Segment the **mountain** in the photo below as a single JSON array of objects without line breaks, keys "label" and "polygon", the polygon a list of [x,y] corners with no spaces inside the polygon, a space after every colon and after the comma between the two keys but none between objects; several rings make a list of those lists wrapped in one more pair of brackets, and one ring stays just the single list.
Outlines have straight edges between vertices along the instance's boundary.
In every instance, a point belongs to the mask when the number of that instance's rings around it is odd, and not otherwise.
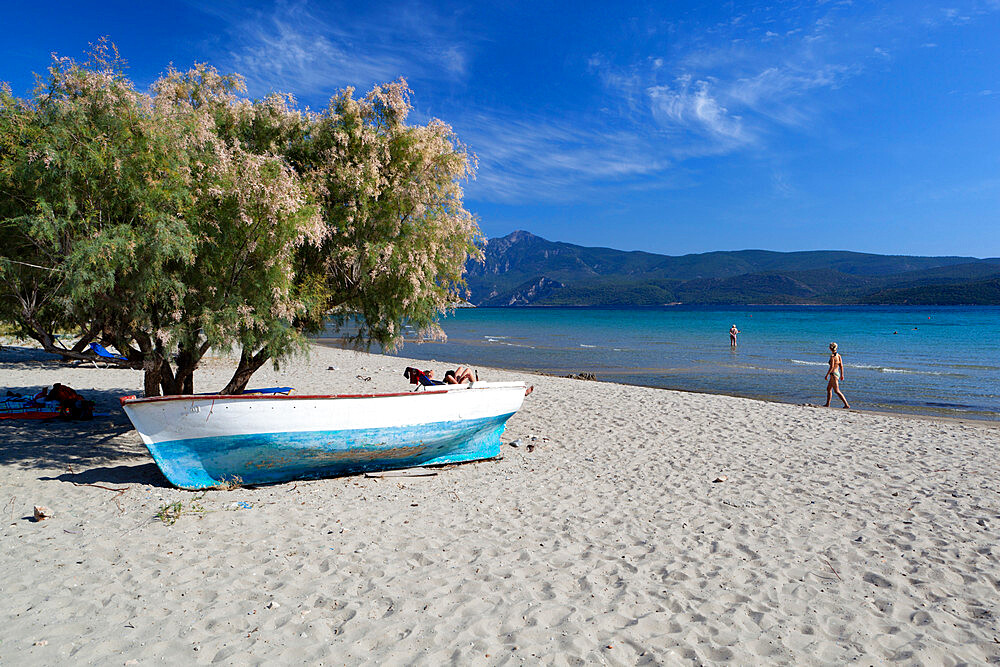
[{"label": "mountain", "polygon": [[924,286],[883,290],[863,297],[862,303],[913,305],[951,305],[955,304],[972,305],[1000,305],[1000,273],[990,279],[971,282],[928,285]]},{"label": "mountain", "polygon": [[595,306],[659,305],[678,302],[699,304],[798,303],[807,304],[860,303],[1000,303],[991,286],[1000,276],[1000,260],[950,256],[932,257],[885,255],[839,251],[778,252],[759,250],[723,251],[675,256],[583,246],[547,240],[524,231],[516,231],[502,238],[490,239],[484,247],[484,262],[469,262],[466,275],[472,304],[498,306],[556,305]]}]

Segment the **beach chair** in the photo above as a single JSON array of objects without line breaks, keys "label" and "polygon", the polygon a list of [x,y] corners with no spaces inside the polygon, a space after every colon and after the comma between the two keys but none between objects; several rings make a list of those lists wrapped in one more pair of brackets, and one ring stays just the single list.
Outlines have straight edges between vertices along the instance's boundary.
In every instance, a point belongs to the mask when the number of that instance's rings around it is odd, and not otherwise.
[{"label": "beach chair", "polygon": [[404,371],[404,376],[413,384],[417,385],[413,391],[415,391],[430,386],[435,386],[444,385],[445,382],[430,378],[424,371],[411,367],[407,367]]},{"label": "beach chair", "polygon": [[[109,366],[111,362],[128,361],[126,357],[114,354],[109,351],[100,344],[92,341],[89,346],[91,350],[102,360],[105,362],[105,367]],[[91,360],[95,367],[99,367],[96,360]]]}]

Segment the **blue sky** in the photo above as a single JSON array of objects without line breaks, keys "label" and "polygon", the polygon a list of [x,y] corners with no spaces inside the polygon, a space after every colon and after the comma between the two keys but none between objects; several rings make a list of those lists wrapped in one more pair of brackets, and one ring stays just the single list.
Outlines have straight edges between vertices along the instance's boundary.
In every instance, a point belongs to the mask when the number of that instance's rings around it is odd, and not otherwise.
[{"label": "blue sky", "polygon": [[672,254],[750,248],[781,250],[842,249],[894,254],[1000,256],[1000,0],[737,2],[408,3],[250,2],[195,2],[12,3],[6,7],[0,77],[25,96],[54,53],[78,58],[102,35],[116,43],[139,87],[147,86],[171,63],[182,69],[197,61],[244,74],[253,97],[275,90],[292,93],[303,106],[323,107],[332,93],[348,84],[366,92],[373,84],[405,76],[414,92],[415,121],[436,117],[448,122],[479,159],[478,178],[466,186],[467,203],[489,237],[523,229],[553,240]]}]

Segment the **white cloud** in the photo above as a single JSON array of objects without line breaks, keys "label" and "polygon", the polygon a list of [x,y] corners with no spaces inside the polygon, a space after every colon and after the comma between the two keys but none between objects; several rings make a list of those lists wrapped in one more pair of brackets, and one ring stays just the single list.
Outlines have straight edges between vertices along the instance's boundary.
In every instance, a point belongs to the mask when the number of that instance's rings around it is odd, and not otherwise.
[{"label": "white cloud", "polygon": [[345,37],[335,31],[294,24],[272,17],[266,23],[249,27],[244,34],[246,40],[240,49],[229,52],[235,69],[246,74],[251,92],[260,94],[276,90],[282,91],[293,90],[302,95],[331,92],[346,85],[354,85],[366,88],[373,83],[389,81],[406,74],[407,65],[401,57],[390,53],[371,54],[355,49]]},{"label": "white cloud", "polygon": [[639,179],[663,172],[671,166],[671,156],[650,151],[650,142],[637,133],[623,130],[607,130],[596,122],[574,123],[555,121],[539,116],[528,116],[493,111],[464,118],[455,128],[464,141],[479,158],[480,166],[478,178],[466,188],[470,196],[486,200],[511,202],[522,201],[527,197],[554,200],[566,200],[578,196],[581,189]]},{"label": "white cloud", "polygon": [[[674,156],[716,154],[767,146],[771,138],[785,130],[811,132],[835,92],[863,72],[877,67],[883,72],[895,53],[911,48],[936,46],[927,39],[942,22],[963,22],[968,15],[983,11],[977,0],[967,8],[947,10],[931,7],[854,7],[848,2],[819,0],[815,2],[756,8],[752,16],[739,15],[739,20],[724,19],[712,25],[672,24],[669,43],[630,62],[617,60],[614,54],[596,54],[588,64],[606,89],[621,100],[623,115],[633,120],[642,115],[669,135],[671,142],[686,144]],[[1000,0],[989,0],[999,7]]]},{"label": "white cloud", "polygon": [[668,128],[685,129],[706,134],[714,138],[738,143],[746,143],[750,138],[744,130],[741,118],[730,114],[713,95],[708,81],[700,80],[692,83],[690,76],[681,76],[673,86],[653,86],[647,89],[653,116],[661,125]]},{"label": "white cloud", "polygon": [[441,51],[440,60],[447,70],[457,75],[464,75],[466,71],[467,58],[466,53],[459,47],[454,45],[446,48]]},{"label": "white cloud", "polygon": [[246,75],[251,94],[258,95],[273,91],[293,91],[299,96],[325,95],[349,85],[365,90],[376,84],[393,80],[401,76],[411,79],[456,79],[466,75],[468,56],[466,45],[430,8],[379,15],[378,20],[358,14],[348,23],[340,22],[336,14],[324,13],[323,6],[309,6],[302,2],[279,3],[269,12],[225,9],[208,3],[204,9],[229,22],[230,45],[227,55],[230,66]]},{"label": "white cloud", "polygon": [[837,65],[822,65],[810,70],[784,64],[780,66],[769,67],[752,76],[741,78],[728,83],[724,97],[731,106],[744,109],[759,118],[790,127],[803,127],[814,113],[811,106],[804,99],[812,92],[818,89],[836,89],[853,72],[849,67]]},{"label": "white cloud", "polygon": [[956,8],[942,8],[942,12],[946,20],[952,23],[965,23],[971,21],[971,16],[962,12]]},{"label": "white cloud", "polygon": [[[585,190],[609,186],[670,187],[693,177],[683,161],[695,156],[725,155],[737,151],[767,151],[778,145],[774,139],[781,131],[810,132],[821,118],[830,95],[873,64],[886,69],[885,58],[906,48],[933,47],[933,30],[971,12],[945,13],[936,8],[917,15],[871,6],[848,8],[836,1],[762,7],[711,26],[674,23],[665,36],[648,24],[627,51],[592,54],[585,64],[605,93],[599,109],[577,109],[553,96],[549,106],[556,114],[451,106],[442,114],[480,160],[478,180],[466,187],[470,197],[492,201],[571,200]],[[232,68],[248,75],[252,95],[279,89],[314,98],[350,84],[362,89],[405,75],[418,91],[455,87],[459,96],[472,68],[473,39],[428,6],[376,16],[359,10],[346,22],[325,4],[280,3],[264,14],[231,6],[226,10],[201,7],[228,22],[231,46],[226,49]],[[784,175],[773,176],[774,193],[783,197],[793,192]]]}]

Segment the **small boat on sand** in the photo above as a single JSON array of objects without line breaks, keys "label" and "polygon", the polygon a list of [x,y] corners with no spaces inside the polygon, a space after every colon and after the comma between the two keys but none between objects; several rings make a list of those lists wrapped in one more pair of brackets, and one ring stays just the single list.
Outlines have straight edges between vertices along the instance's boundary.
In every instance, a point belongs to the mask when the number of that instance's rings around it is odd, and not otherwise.
[{"label": "small boat on sand", "polygon": [[145,397],[125,396],[120,402],[163,474],[175,486],[187,489],[203,489],[231,483],[262,484],[367,471],[472,461],[497,457],[500,453],[500,437],[509,418],[521,407],[527,386],[522,382],[477,382],[470,385],[444,385],[417,392],[381,394],[297,396],[252,394]]}]

